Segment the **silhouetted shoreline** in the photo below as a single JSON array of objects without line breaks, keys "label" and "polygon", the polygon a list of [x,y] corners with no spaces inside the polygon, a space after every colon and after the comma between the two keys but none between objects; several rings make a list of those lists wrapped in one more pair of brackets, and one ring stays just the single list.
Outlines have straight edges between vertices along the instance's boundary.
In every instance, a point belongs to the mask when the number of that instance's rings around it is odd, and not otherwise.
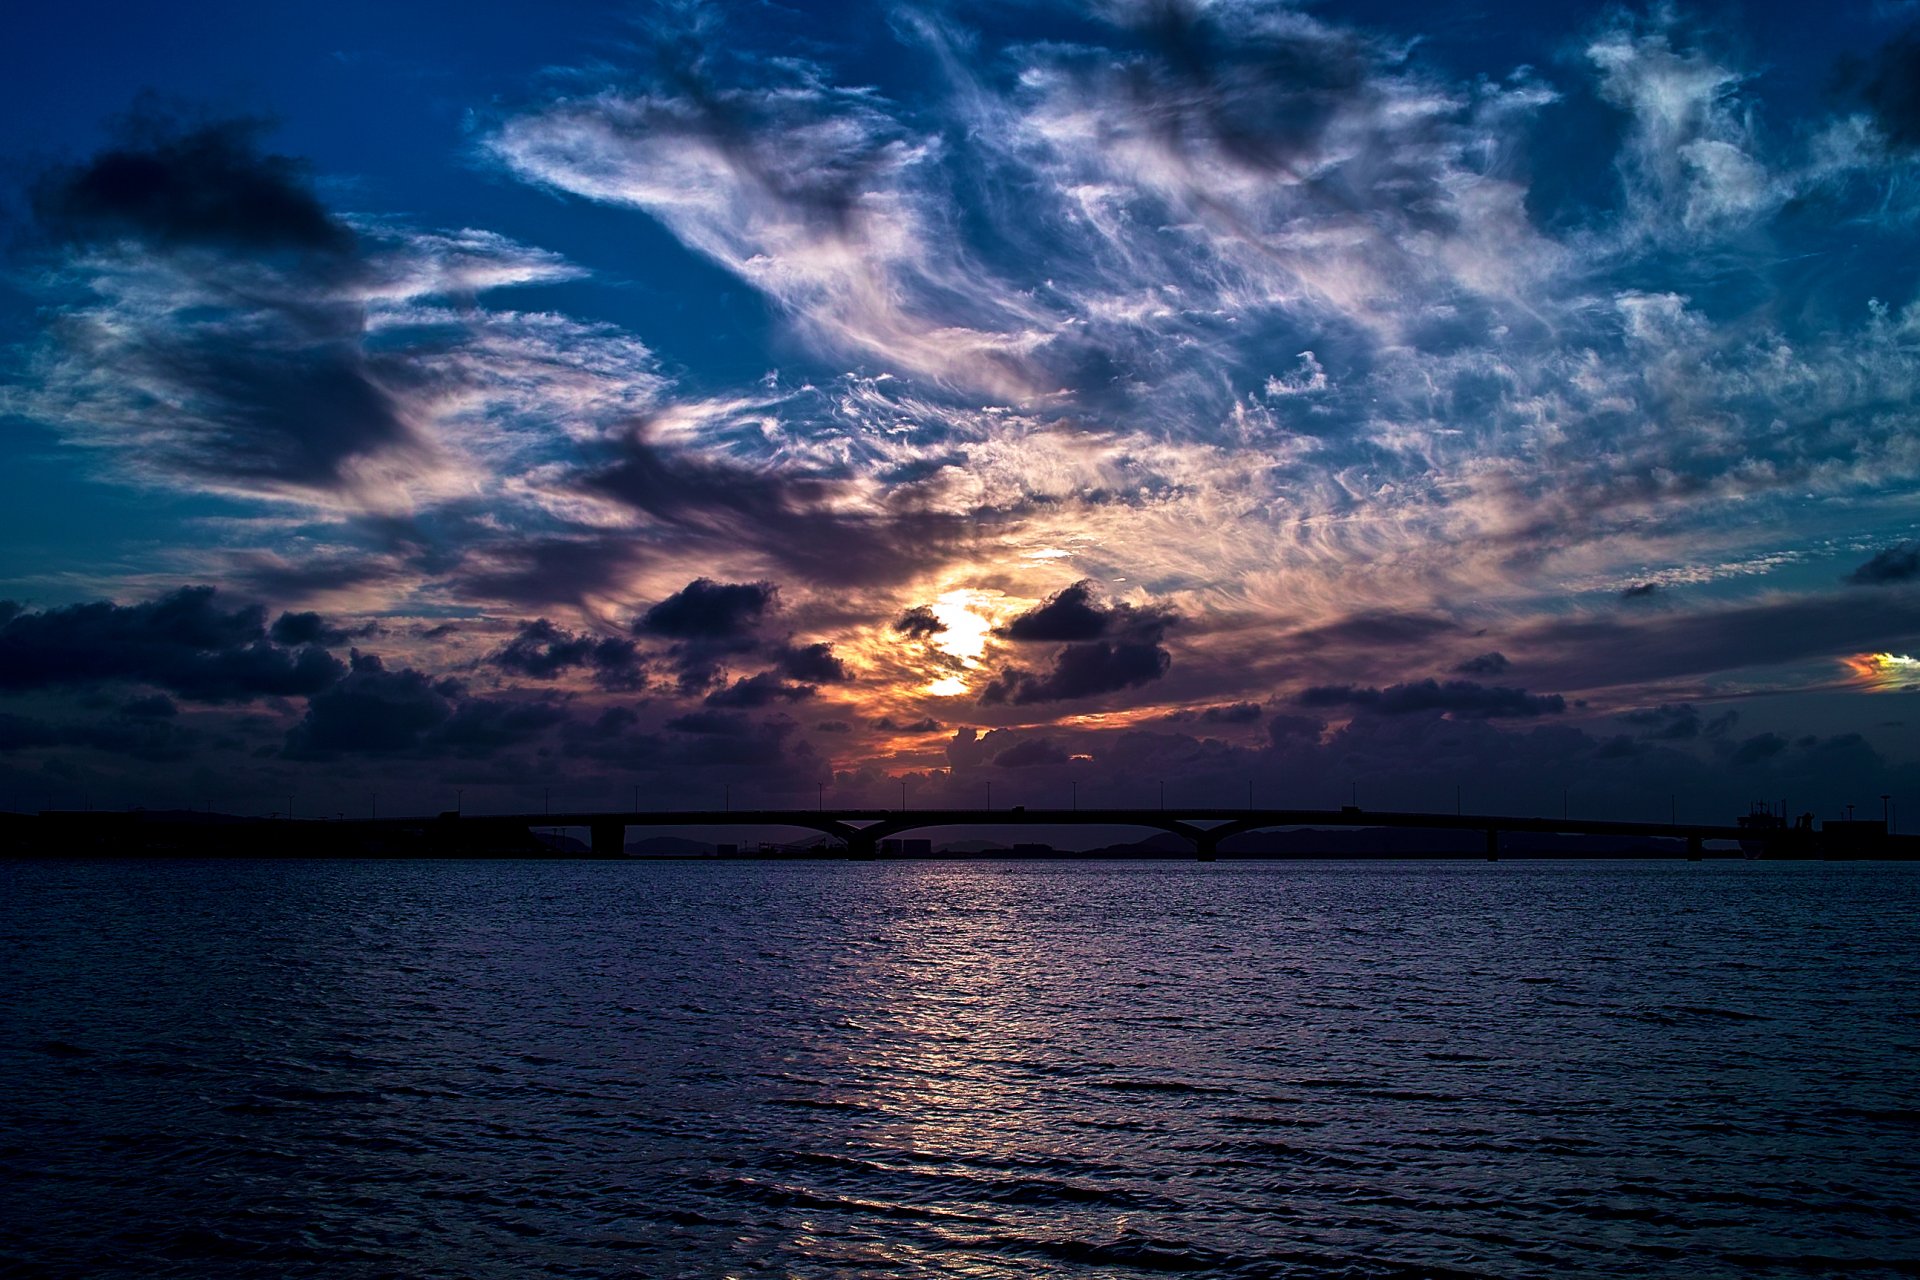
[{"label": "silhouetted shoreline", "polygon": [[[266,818],[182,810],[136,810],[124,812],[0,813],[0,858],[171,858],[439,860],[460,859],[579,860],[1030,862],[1074,860],[1195,861],[1196,853],[1185,837],[1165,832],[1085,849],[1059,849],[1048,843],[961,838],[937,845],[928,838],[875,840],[864,850],[818,835],[782,843],[768,840],[706,841],[677,835],[651,836],[612,846],[563,834],[578,823],[531,824],[523,817],[477,816],[367,822]],[[1577,860],[1920,860],[1920,837],[1889,835],[1875,823],[1863,835],[1860,824],[1835,824],[1835,836],[1785,840],[1763,847],[1676,836],[1567,834],[1538,831],[1483,832],[1383,825],[1248,831],[1229,836],[1199,856],[1201,861],[1390,860],[1486,861],[1501,858]],[[1001,826],[1013,815],[997,814]]]}]

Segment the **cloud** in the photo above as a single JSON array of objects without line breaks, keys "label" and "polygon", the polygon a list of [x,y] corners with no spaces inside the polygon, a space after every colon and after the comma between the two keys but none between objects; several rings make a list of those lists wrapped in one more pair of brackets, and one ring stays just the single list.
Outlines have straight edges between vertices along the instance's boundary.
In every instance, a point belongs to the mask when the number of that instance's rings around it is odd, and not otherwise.
[{"label": "cloud", "polygon": [[1463,719],[1480,719],[1560,714],[1566,707],[1562,695],[1532,695],[1523,690],[1459,680],[1443,682],[1430,679],[1378,689],[1342,685],[1310,687],[1297,696],[1298,704],[1308,707],[1351,707],[1362,711],[1389,716],[1415,714],[1442,713]]},{"label": "cloud", "polygon": [[1662,590],[1660,584],[1652,582],[1643,582],[1630,585],[1619,591],[1619,598],[1624,601],[1631,601],[1649,599]]},{"label": "cloud", "polygon": [[53,259],[37,281],[51,322],[7,408],[55,426],[68,441],[93,449],[114,476],[144,484],[390,515],[466,496],[498,456],[527,450],[529,434],[507,429],[535,409],[592,422],[604,407],[627,414],[659,389],[643,347],[561,318],[486,312],[473,304],[483,290],[579,275],[558,259],[484,231],[418,232],[364,218],[352,223],[329,212],[307,186],[299,163],[262,150],[257,121],[190,122],[138,113],[121,140],[88,161],[51,170],[38,185],[33,205]]},{"label": "cloud", "polygon": [[630,687],[638,681],[644,669],[633,641],[617,637],[599,637],[571,632],[543,618],[525,624],[508,644],[487,657],[487,661],[503,670],[537,679],[551,680],[573,669],[591,669],[597,681],[611,686]]},{"label": "cloud", "polygon": [[1241,702],[1232,704],[1206,707],[1199,712],[1199,719],[1202,723],[1221,724],[1250,724],[1260,720],[1261,709],[1258,704],[1250,702]]},{"label": "cloud", "polygon": [[818,348],[951,384],[1018,397],[1043,389],[1024,354],[1039,342],[1018,292],[982,288],[993,277],[986,265],[954,250],[937,171],[942,149],[936,138],[915,134],[865,91],[832,87],[817,68],[785,56],[760,63],[736,59],[759,83],[702,84],[706,68],[676,58],[675,81],[563,100],[505,121],[489,142],[492,154],[525,180],[593,200],[645,210],[693,250],[765,293]]},{"label": "cloud", "polygon": [[812,471],[782,470],[659,444],[640,430],[614,445],[615,461],[586,470],[572,479],[589,494],[616,502],[641,518],[647,542],[657,548],[679,544],[730,551],[748,550],[797,577],[827,586],[882,585],[913,577],[926,561],[946,559],[980,536],[968,514],[985,524],[990,516],[917,507],[909,490],[897,501],[863,496],[856,484]]},{"label": "cloud", "polygon": [[1149,683],[1165,676],[1172,660],[1167,650],[1154,643],[1139,641],[1095,641],[1068,645],[1056,654],[1051,670],[1039,675],[1011,668],[985,686],[980,697],[981,705],[1024,705],[1087,698]]},{"label": "cloud", "polygon": [[704,701],[714,707],[752,709],[764,707],[779,701],[793,702],[812,698],[818,690],[812,685],[786,682],[775,672],[764,672],[737,680],[732,685],[709,694]]},{"label": "cloud", "polygon": [[912,637],[921,638],[942,633],[947,630],[946,625],[934,613],[930,606],[920,605],[908,609],[893,622],[892,626],[895,631]]},{"label": "cloud", "polygon": [[1881,550],[1846,576],[1846,582],[1858,585],[1875,585],[1910,582],[1920,577],[1920,543],[1904,543]]},{"label": "cloud", "polygon": [[789,643],[777,646],[774,651],[774,660],[779,671],[794,680],[811,684],[845,683],[853,678],[844,661],[834,655],[831,644],[822,642],[804,646],[795,646]]},{"label": "cloud", "polygon": [[1512,664],[1502,653],[1491,651],[1460,662],[1453,668],[1456,673],[1468,675],[1499,675],[1508,670]]},{"label": "cloud", "polygon": [[1031,738],[1022,741],[996,754],[992,760],[994,766],[1004,768],[1020,768],[1047,765],[1063,765],[1068,762],[1069,754],[1049,738]]},{"label": "cloud", "polygon": [[1657,707],[1623,713],[1618,717],[1622,722],[1639,727],[1642,739],[1668,741],[1687,740],[1702,736],[1717,738],[1725,734],[1741,718],[1737,710],[1727,710],[1711,718],[1704,718],[1692,704],[1663,704]]},{"label": "cloud", "polygon": [[115,682],[154,684],[183,699],[202,702],[240,702],[262,697],[311,695],[332,685],[346,669],[320,647],[285,647],[268,638],[264,608],[253,603],[224,608],[213,586],[184,587],[147,603],[124,606],[105,601],[32,612],[12,605],[0,626],[0,690],[14,691]]},{"label": "cloud", "polygon": [[636,632],[702,642],[735,642],[750,636],[767,612],[777,607],[778,590],[771,582],[721,584],[701,577],[668,598],[650,607],[633,625]]},{"label": "cloud", "polygon": [[1871,60],[1843,68],[1843,74],[1854,83],[1861,97],[1869,107],[1883,136],[1895,146],[1908,149],[1920,147],[1920,25],[1902,30],[1886,43]]},{"label": "cloud", "polygon": [[456,701],[463,689],[456,680],[434,677],[410,667],[389,671],[377,655],[354,653],[349,673],[331,688],[312,697],[301,720],[288,734],[286,753],[292,759],[323,759],[343,754],[392,754],[416,750],[453,717]]},{"label": "cloud", "polygon": [[1776,733],[1768,732],[1752,736],[1741,742],[1733,752],[1730,758],[1732,764],[1741,767],[1751,766],[1777,757],[1789,747],[1788,739]]},{"label": "cloud", "polygon": [[126,122],[123,141],[82,164],[55,168],[37,182],[31,203],[42,227],[65,240],[100,241],[134,238],[159,247],[210,246],[254,252],[284,250],[339,254],[352,251],[355,236],[312,194],[303,164],[289,157],[262,152],[257,144],[264,129],[259,121],[231,120],[186,126],[167,119],[148,101]]},{"label": "cloud", "polygon": [[1094,600],[1091,581],[1081,580],[1049,597],[1046,601],[1010,620],[998,633],[1011,640],[1030,642],[1086,641],[1109,635],[1124,636],[1150,642],[1157,641],[1167,628],[1179,620],[1171,610],[1158,606],[1137,607],[1123,602],[1104,607]]},{"label": "cloud", "polygon": [[363,638],[377,633],[378,625],[371,623],[352,628],[335,624],[316,612],[308,611],[298,613],[284,612],[275,620],[268,634],[273,643],[287,646],[318,645],[325,647],[337,647],[357,638]]}]

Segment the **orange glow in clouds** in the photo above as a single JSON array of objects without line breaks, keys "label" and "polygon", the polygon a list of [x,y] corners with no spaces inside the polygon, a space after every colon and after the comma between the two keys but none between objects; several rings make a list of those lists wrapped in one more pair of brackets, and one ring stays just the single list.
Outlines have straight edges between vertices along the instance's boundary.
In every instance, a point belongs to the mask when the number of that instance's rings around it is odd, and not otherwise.
[{"label": "orange glow in clouds", "polygon": [[1860,682],[1873,691],[1890,692],[1920,688],[1920,660],[1910,656],[1882,652],[1854,655],[1843,660],[1847,667]]},{"label": "orange glow in clouds", "polygon": [[[1001,592],[959,588],[942,593],[929,607],[946,629],[931,637],[933,647],[953,658],[968,672],[981,668],[991,632],[1002,621],[1016,611]],[[953,673],[938,678],[923,686],[922,692],[933,696],[946,697],[965,695],[971,686],[963,674]]]}]

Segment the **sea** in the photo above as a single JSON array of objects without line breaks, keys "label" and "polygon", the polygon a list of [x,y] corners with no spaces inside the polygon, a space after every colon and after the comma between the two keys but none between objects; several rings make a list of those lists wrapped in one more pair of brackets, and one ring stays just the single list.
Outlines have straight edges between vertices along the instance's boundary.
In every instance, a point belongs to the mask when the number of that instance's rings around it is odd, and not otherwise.
[{"label": "sea", "polygon": [[1281,862],[181,861],[0,863],[0,1275],[31,1277],[1404,1277],[1920,1275],[1920,867],[1910,864],[1745,862]]}]

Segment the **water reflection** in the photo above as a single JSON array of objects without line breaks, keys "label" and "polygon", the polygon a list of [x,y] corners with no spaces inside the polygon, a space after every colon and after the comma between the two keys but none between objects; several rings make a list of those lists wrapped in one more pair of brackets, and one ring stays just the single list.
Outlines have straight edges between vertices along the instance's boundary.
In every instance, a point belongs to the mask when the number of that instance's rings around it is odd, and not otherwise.
[{"label": "water reflection", "polygon": [[675,1274],[1129,1275],[1181,1270],[1283,1274],[1802,1273],[1809,1264],[1894,1274],[1911,1238],[1915,1088],[1907,1063],[1920,1034],[1920,876],[1901,866],[1544,864],[1471,865],[102,864],[6,867],[0,976],[14,1000],[0,1057],[7,1177],[0,1254],[54,1275]]}]

